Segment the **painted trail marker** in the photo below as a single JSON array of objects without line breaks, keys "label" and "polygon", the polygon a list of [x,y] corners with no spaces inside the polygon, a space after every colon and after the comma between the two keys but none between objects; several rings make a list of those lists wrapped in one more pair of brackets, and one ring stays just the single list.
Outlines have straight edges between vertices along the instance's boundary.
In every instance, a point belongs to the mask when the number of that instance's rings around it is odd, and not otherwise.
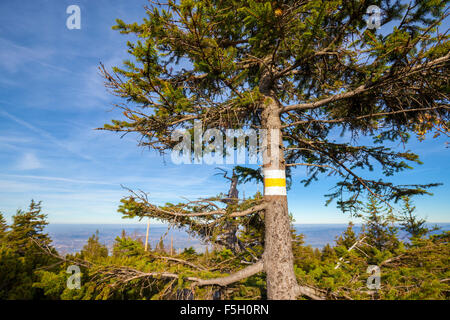
[{"label": "painted trail marker", "polygon": [[286,196],[286,183],[285,170],[277,170],[266,169],[264,172],[264,195],[281,195]]}]

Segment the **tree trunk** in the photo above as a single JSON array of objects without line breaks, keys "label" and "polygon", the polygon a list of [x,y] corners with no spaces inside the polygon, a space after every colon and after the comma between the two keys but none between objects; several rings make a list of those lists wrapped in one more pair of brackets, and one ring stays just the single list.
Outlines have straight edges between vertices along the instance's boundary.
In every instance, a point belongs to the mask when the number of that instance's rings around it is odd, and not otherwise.
[{"label": "tree trunk", "polygon": [[264,259],[264,268],[267,278],[267,293],[268,299],[275,300],[296,299],[298,292],[298,284],[294,273],[290,226],[290,221],[288,212],[286,196],[264,196],[267,200],[268,204],[265,215],[265,247],[263,261]]},{"label": "tree trunk", "polygon": [[[296,299],[299,293],[299,287],[294,273],[292,247],[292,241],[290,229],[291,223],[287,203],[286,188],[281,186],[274,189],[268,189],[268,184],[266,174],[268,171],[280,173],[284,176],[285,164],[281,132],[281,121],[279,115],[279,107],[277,102],[273,98],[266,96],[264,103],[262,115],[262,127],[267,130],[267,150],[263,155],[264,163],[264,199],[267,203],[267,207],[265,211],[265,241],[263,258],[264,264],[264,268],[267,278],[267,293],[268,299],[275,300],[279,300]],[[275,192],[268,192],[268,190],[275,190]],[[280,183],[280,179],[276,179]]]}]

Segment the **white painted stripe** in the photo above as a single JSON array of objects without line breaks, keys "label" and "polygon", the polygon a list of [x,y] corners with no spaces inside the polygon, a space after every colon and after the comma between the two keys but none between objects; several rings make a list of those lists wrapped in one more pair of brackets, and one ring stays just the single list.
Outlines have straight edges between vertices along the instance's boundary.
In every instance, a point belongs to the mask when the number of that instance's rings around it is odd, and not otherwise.
[{"label": "white painted stripe", "polygon": [[269,196],[272,195],[287,195],[285,187],[265,187],[265,191],[264,194]]},{"label": "white painted stripe", "polygon": [[265,169],[263,173],[264,177],[265,178],[280,178],[285,179],[285,170],[273,170],[267,169],[266,171]]}]

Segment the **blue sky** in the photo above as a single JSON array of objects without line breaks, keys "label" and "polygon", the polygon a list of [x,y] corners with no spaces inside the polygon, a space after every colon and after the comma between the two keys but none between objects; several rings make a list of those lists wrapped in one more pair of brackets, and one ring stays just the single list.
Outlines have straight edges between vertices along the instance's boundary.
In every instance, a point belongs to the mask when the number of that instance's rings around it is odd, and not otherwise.
[{"label": "blue sky", "polygon": [[[106,91],[97,69],[100,61],[108,67],[120,64],[127,56],[125,43],[128,38],[110,29],[117,17],[127,22],[137,21],[144,17],[143,7],[147,1],[102,0],[82,1],[43,0],[37,1],[26,0],[18,1],[7,0],[0,3],[0,210],[9,220],[18,208],[26,208],[31,199],[41,200],[50,223],[125,223],[116,211],[120,198],[128,194],[120,185],[148,192],[151,200],[160,205],[168,201],[183,201],[182,197],[193,199],[227,191],[227,182],[215,175],[214,165],[172,165],[169,156],[164,159],[153,151],[144,150],[136,146],[136,137],[128,136],[121,138],[113,133],[93,130],[118,115],[111,106],[115,99]],[[450,222],[449,198],[450,193],[449,150],[445,148],[445,138],[418,142],[413,139],[407,148],[417,152],[425,163],[416,169],[394,176],[393,181],[400,183],[441,182],[445,185],[433,190],[434,196],[425,196],[415,201],[419,214],[434,222]],[[326,208],[324,195],[334,186],[335,178],[325,177],[307,188],[295,182],[288,196],[290,209],[297,223],[346,223],[350,218],[336,209],[334,203]],[[66,8],[73,3],[81,7],[81,30],[66,29]],[[250,184],[239,189],[249,195],[256,191],[257,186]],[[295,173],[298,182],[305,174],[305,169],[298,169]],[[133,224],[137,220],[126,220]]]}]

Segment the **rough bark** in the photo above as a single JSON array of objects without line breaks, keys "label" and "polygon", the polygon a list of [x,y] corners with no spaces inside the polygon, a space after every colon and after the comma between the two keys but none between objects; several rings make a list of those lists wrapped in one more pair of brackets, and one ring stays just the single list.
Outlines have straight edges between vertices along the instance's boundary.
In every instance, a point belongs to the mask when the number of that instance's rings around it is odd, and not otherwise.
[{"label": "rough bark", "polygon": [[266,273],[267,285],[267,293],[268,299],[275,300],[290,300],[295,299],[299,293],[298,288],[298,284],[294,273],[292,247],[290,228],[290,221],[288,212],[286,196],[267,196],[268,207],[265,214],[265,238],[264,263],[264,269]]},{"label": "rough bark", "polygon": [[[295,299],[300,294],[298,284],[295,276],[293,263],[292,242],[290,227],[291,223],[287,203],[287,197],[279,195],[275,196],[271,195],[265,195],[264,199],[267,205],[265,212],[265,241],[263,259],[267,282],[267,293],[268,299],[275,300],[290,300]],[[265,93],[269,94],[265,96],[262,114],[262,127],[267,130],[267,152],[264,153],[264,169],[268,169],[285,170],[285,162],[282,149],[281,122],[279,114],[280,107],[275,99],[270,96],[270,91],[263,86],[259,88]],[[274,146],[269,145],[272,140],[272,134],[278,134],[279,140],[278,147],[278,156],[276,156]],[[270,83],[266,84],[270,88]]]}]

